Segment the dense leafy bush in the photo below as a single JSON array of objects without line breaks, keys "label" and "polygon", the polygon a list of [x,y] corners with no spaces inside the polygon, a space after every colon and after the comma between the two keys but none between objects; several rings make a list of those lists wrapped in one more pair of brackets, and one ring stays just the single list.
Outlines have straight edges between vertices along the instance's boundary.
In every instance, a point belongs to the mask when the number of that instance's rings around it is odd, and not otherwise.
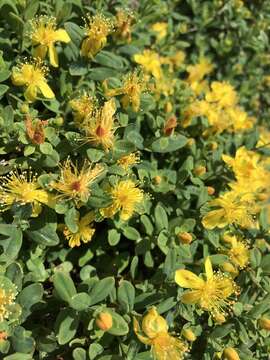
[{"label": "dense leafy bush", "polygon": [[0,98],[0,154],[0,242],[0,358],[7,360],[49,359],[101,360],[194,359],[261,360],[269,358],[270,306],[269,204],[270,190],[270,133],[268,126],[270,96],[269,53],[270,1],[202,0],[85,1],[81,0],[1,0],[0,5]]}]

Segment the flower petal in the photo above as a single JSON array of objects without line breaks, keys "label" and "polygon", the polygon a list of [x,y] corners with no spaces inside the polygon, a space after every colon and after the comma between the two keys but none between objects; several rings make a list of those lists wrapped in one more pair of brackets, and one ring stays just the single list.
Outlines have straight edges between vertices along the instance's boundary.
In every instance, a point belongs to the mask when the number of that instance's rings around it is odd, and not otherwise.
[{"label": "flower petal", "polygon": [[32,102],[36,100],[37,96],[37,86],[35,85],[29,85],[24,93],[24,95],[27,101]]},{"label": "flower petal", "polygon": [[186,288],[196,289],[200,289],[204,286],[205,282],[195,274],[189,271],[184,269],[180,269],[175,272],[175,282],[180,286]]},{"label": "flower petal", "polygon": [[46,56],[47,52],[47,48],[48,49],[46,45],[41,45],[37,46],[34,50],[34,57],[39,58],[43,60]]},{"label": "flower petal", "polygon": [[209,256],[208,256],[205,261],[205,272],[207,280],[209,280],[213,278],[213,270],[211,261]]},{"label": "flower petal", "polygon": [[51,65],[55,67],[58,67],[58,56],[55,46],[52,44],[50,44],[49,49],[49,57]]},{"label": "flower petal", "polygon": [[65,32],[67,31],[63,29],[59,29],[55,31],[54,36],[54,40],[56,41],[60,41],[66,43],[70,42],[71,40],[67,32]]},{"label": "flower petal", "polygon": [[181,301],[186,304],[194,304],[199,302],[201,297],[201,291],[197,290],[193,290],[195,291],[190,291],[185,293],[181,298]]},{"label": "flower petal", "polygon": [[21,86],[26,84],[26,79],[24,75],[23,76],[22,72],[16,71],[15,70],[12,74],[11,78],[13,85],[17,86]]},{"label": "flower petal", "polygon": [[53,92],[46,82],[45,81],[41,81],[38,83],[38,87],[41,92],[42,93],[44,97],[49,98],[54,98],[55,96]]},{"label": "flower petal", "polygon": [[226,219],[224,219],[225,213],[224,209],[217,209],[219,210],[215,210],[211,211],[203,217],[202,222],[202,223],[205,228],[210,230],[215,228],[216,227],[222,228],[226,226],[228,223]]}]

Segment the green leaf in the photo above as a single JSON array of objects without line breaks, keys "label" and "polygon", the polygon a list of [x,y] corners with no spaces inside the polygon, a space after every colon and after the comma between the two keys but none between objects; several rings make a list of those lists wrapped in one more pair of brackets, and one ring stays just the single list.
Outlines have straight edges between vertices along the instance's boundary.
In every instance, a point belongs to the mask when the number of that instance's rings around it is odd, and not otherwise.
[{"label": "green leaf", "polygon": [[0,234],[6,236],[4,237],[8,237],[6,239],[2,239],[0,243],[3,249],[3,253],[0,257],[0,261],[4,261],[9,262],[16,259],[22,245],[22,231],[14,225],[4,224],[0,224]]},{"label": "green leaf", "polygon": [[93,286],[89,293],[89,294],[91,298],[91,305],[93,305],[103,300],[110,294],[114,287],[115,283],[115,281],[113,277],[108,277],[101,280],[96,284]]},{"label": "green leaf", "polygon": [[78,231],[78,223],[77,221],[79,217],[79,213],[73,206],[72,208],[68,210],[65,214],[65,223],[71,232],[74,233]]},{"label": "green leaf", "polygon": [[108,241],[111,246],[114,246],[118,244],[120,240],[121,236],[121,234],[115,229],[110,229],[108,232]]},{"label": "green leaf", "polygon": [[100,67],[98,68],[92,68],[89,70],[89,74],[88,76],[91,80],[102,81],[109,78],[110,77],[117,77],[118,73],[119,74],[117,70],[112,69],[105,67]]},{"label": "green leaf", "polygon": [[3,360],[33,360],[33,359],[32,355],[28,354],[20,353],[16,352],[18,353],[15,353],[11,355],[4,357]]},{"label": "green leaf", "polygon": [[90,296],[86,293],[83,293],[83,292],[72,296],[69,302],[70,306],[74,309],[78,311],[82,311],[87,309],[90,305],[91,304],[91,300]]},{"label": "green leaf", "polygon": [[76,295],[77,292],[74,284],[73,281],[69,275],[69,274],[59,271],[58,271],[54,274],[53,279],[53,283],[58,296],[63,300],[69,303],[69,302],[74,295]]},{"label": "green leaf", "polygon": [[59,242],[59,238],[54,229],[52,225],[48,224],[45,224],[44,226],[40,228],[33,225],[31,230],[26,231],[27,236],[32,240],[39,244],[46,246],[54,246],[58,244]]},{"label": "green leaf", "polygon": [[21,291],[16,300],[17,303],[21,305],[22,309],[22,318],[25,319],[31,314],[32,310],[32,306],[36,304],[42,300],[43,294],[43,289],[42,285],[38,283],[34,283],[26,287]]},{"label": "green leaf", "polygon": [[121,71],[123,69],[124,65],[124,60],[123,58],[112,53],[104,50],[101,50],[95,57],[94,62],[95,62],[101,65],[111,68]]},{"label": "green leaf", "polygon": [[108,333],[117,336],[121,336],[125,335],[129,332],[129,328],[127,322],[123,319],[124,318],[112,310],[110,309],[106,309],[106,312],[109,312],[111,315],[113,320],[113,324],[111,328],[107,331]]},{"label": "green leaf", "polygon": [[89,355],[90,360],[92,360],[96,358],[97,356],[102,354],[104,350],[104,349],[101,344],[95,343],[91,343],[93,344],[90,344],[88,353]]},{"label": "green leaf", "polygon": [[163,207],[159,204],[155,207],[154,216],[155,214],[155,225],[157,230],[160,231],[163,229],[167,229],[168,227],[168,219],[167,214]]},{"label": "green leaf", "polygon": [[141,236],[139,232],[134,228],[130,226],[126,227],[125,227],[123,231],[123,235],[127,238],[131,240],[132,240],[136,241],[141,239]]},{"label": "green leaf", "polygon": [[118,300],[120,304],[126,313],[128,313],[132,311],[134,306],[135,294],[135,290],[132,284],[129,282],[125,280],[123,280],[120,284],[120,285],[117,292]]},{"label": "green leaf", "polygon": [[56,330],[56,334],[58,342],[61,346],[67,343],[75,336],[79,322],[79,318],[76,311],[68,308],[66,309],[61,310],[57,317],[55,326]]},{"label": "green leaf", "polygon": [[8,91],[9,87],[9,86],[2,84],[0,84],[0,98]]},{"label": "green leaf", "polygon": [[78,348],[74,349],[72,353],[73,357],[74,360],[86,360],[87,358],[87,354],[85,349],[81,348]]},{"label": "green leaf", "polygon": [[20,326],[15,329],[13,334],[11,338],[12,345],[14,349],[16,352],[27,353],[33,353],[35,349],[35,342],[34,338],[30,336],[31,332],[25,330],[23,327]]},{"label": "green leaf", "polygon": [[154,152],[162,153],[171,152],[175,151],[183,147],[187,144],[188,139],[184,136],[179,134],[175,134],[175,135],[168,137],[162,137],[157,140],[154,141],[151,146],[151,150]]}]

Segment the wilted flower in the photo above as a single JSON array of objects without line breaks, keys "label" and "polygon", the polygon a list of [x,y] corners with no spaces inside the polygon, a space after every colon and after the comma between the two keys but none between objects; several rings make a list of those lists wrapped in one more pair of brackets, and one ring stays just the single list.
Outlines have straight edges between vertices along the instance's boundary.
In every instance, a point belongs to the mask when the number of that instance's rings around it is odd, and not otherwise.
[{"label": "wilted flower", "polygon": [[143,344],[150,345],[153,356],[155,360],[180,359],[178,360],[182,360],[187,350],[187,346],[179,339],[169,334],[168,329],[168,325],[166,321],[163,317],[158,314],[155,307],[152,307],[148,312],[142,319],[141,328],[138,321],[134,317],[134,331],[139,339]]},{"label": "wilted flower", "polygon": [[129,12],[126,11],[122,9],[121,9],[117,11],[115,19],[115,28],[114,37],[121,40],[126,41],[129,43],[131,42],[131,32],[132,24],[134,20],[134,16]]},{"label": "wilted flower", "polygon": [[86,137],[87,141],[96,145],[101,145],[107,151],[113,146],[114,140],[114,134],[115,130],[114,123],[114,116],[116,109],[116,107],[114,99],[110,99],[112,100],[107,101],[102,108],[97,110],[93,116],[88,118],[84,125],[84,129],[86,133]]},{"label": "wilted flower", "polygon": [[81,202],[86,203],[91,193],[90,188],[91,184],[94,182],[104,169],[102,165],[96,164],[93,168],[90,163],[86,161],[83,164],[80,171],[77,166],[72,163],[70,159],[69,159],[61,166],[60,179],[51,183],[51,187],[56,190],[61,194],[56,197],[66,199],[73,199],[76,203]]},{"label": "wilted flower", "polygon": [[108,18],[107,18],[101,14],[96,14],[98,15],[92,16],[88,15],[86,21],[86,38],[83,40],[81,48],[81,55],[91,59],[106,45],[107,41],[107,36],[112,32],[113,28],[113,22]]},{"label": "wilted flower", "polygon": [[67,227],[64,228],[63,233],[66,238],[69,242],[69,246],[72,248],[81,245],[81,242],[86,243],[90,242],[95,232],[95,230],[92,226],[92,222],[94,221],[95,217],[95,216],[94,212],[90,212],[83,216],[84,217],[79,218],[79,213],[77,216],[75,220],[78,228],[74,233]]},{"label": "wilted flower", "polygon": [[41,60],[38,59],[31,62],[20,63],[20,64],[12,69],[12,74],[11,78],[12,82],[15,86],[26,86],[26,89],[24,93],[25,98],[30,102],[36,101],[39,92],[46,98],[51,99],[55,97],[54,93],[48,85],[46,80],[47,68],[42,64]]},{"label": "wilted flower", "polygon": [[106,208],[100,210],[104,217],[113,217],[120,210],[120,218],[125,221],[129,219],[137,208],[142,202],[144,197],[144,194],[142,190],[136,187],[136,184],[131,180],[120,180],[114,187],[110,188],[109,193],[113,201],[112,205]]},{"label": "wilted flower", "polygon": [[66,30],[62,29],[56,29],[56,18],[42,15],[30,21],[31,27],[31,33],[30,35],[33,45],[37,46],[34,51],[34,56],[39,58],[43,60],[46,56],[47,52],[49,52],[49,57],[51,65],[58,68],[58,55],[54,45],[57,41],[67,43],[71,41],[71,40]]},{"label": "wilted flower", "polygon": [[132,108],[134,112],[138,112],[140,108],[140,101],[141,93],[146,90],[146,81],[145,77],[139,75],[137,71],[127,74],[124,78],[122,87],[112,89],[108,89],[106,80],[104,83],[105,95],[109,97],[120,95],[124,95],[121,100],[121,102],[125,110],[131,103]]},{"label": "wilted flower", "polygon": [[38,145],[44,143],[45,139],[45,137],[44,126],[47,125],[47,121],[42,121],[37,119],[33,121],[29,115],[27,115],[26,118],[25,122],[26,132],[30,140],[33,144]]},{"label": "wilted flower", "polygon": [[33,209],[33,216],[37,216],[41,210],[41,204],[45,204],[49,206],[53,206],[54,202],[51,195],[41,188],[37,180],[37,174],[34,174],[31,169],[22,171],[17,169],[0,178],[0,205],[4,211],[9,209],[14,203],[18,203],[22,205],[31,204]]},{"label": "wilted flower", "polygon": [[176,128],[178,124],[177,119],[175,116],[170,116],[166,121],[164,125],[163,131],[164,135],[169,136],[173,134],[175,129]]},{"label": "wilted flower", "polygon": [[229,299],[233,294],[237,294],[238,288],[232,279],[220,272],[214,273],[212,267],[210,257],[207,257],[205,261],[205,281],[204,279],[189,271],[184,269],[177,270],[175,274],[175,282],[180,286],[184,288],[192,289],[191,291],[187,292],[182,296],[181,301],[186,304],[198,304],[202,309],[211,313],[214,319],[224,318],[226,309],[230,306],[231,302]]}]

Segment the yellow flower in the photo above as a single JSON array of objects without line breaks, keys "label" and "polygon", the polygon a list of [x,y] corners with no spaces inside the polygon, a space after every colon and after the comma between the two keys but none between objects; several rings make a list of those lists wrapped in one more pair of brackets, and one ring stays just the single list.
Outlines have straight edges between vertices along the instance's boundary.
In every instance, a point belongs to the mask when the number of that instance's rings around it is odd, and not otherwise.
[{"label": "yellow flower", "polygon": [[14,301],[15,299],[17,294],[17,290],[15,285],[13,284],[7,279],[2,276],[0,278],[0,322],[2,323],[4,320],[9,318],[9,317],[12,313],[13,308],[17,306],[16,305]]},{"label": "yellow flower", "polygon": [[126,11],[122,9],[121,9],[117,11],[116,15],[115,24],[115,28],[116,30],[114,34],[114,37],[121,40],[126,41],[129,43],[131,42],[131,30],[132,24],[134,20],[134,16]]},{"label": "yellow flower", "polygon": [[134,57],[135,62],[139,64],[143,67],[146,72],[151,74],[158,80],[162,77],[161,60],[158,54],[158,53],[155,52],[151,50],[144,50],[142,54],[135,54]]},{"label": "yellow flower", "polygon": [[87,94],[88,93],[83,93],[83,94],[69,101],[69,104],[72,109],[74,113],[74,119],[77,126],[80,127],[83,125],[85,119],[89,118],[93,115],[97,105],[97,101],[95,97]]},{"label": "yellow flower", "polygon": [[120,158],[117,162],[117,164],[121,167],[126,171],[128,171],[130,167],[138,163],[139,163],[140,159],[139,153],[137,152],[133,153],[131,153],[127,155]]},{"label": "yellow flower", "polygon": [[214,274],[210,258],[208,256],[205,261],[205,279],[204,279],[189,271],[184,269],[177,270],[175,274],[175,282],[181,287],[193,290],[187,292],[182,296],[181,301],[186,304],[198,304],[202,309],[211,313],[214,319],[225,316],[226,312],[226,308],[228,308],[231,303],[229,298],[238,291],[237,287],[233,280],[220,272]]},{"label": "yellow flower", "polygon": [[212,102],[216,103],[223,108],[234,106],[238,103],[238,98],[237,94],[232,86],[227,82],[219,82],[215,81],[211,83],[211,91],[207,92],[205,96],[206,101],[212,103]]},{"label": "yellow flower", "polygon": [[60,180],[52,182],[51,187],[61,193],[56,197],[64,199],[73,199],[77,204],[81,202],[86,203],[91,193],[90,189],[90,185],[94,182],[104,169],[102,165],[97,164],[93,167],[91,167],[90,163],[86,161],[84,162],[82,167],[80,170],[68,159],[61,167]]},{"label": "yellow flower", "polygon": [[32,204],[33,211],[32,216],[36,216],[40,213],[41,209],[41,204],[45,204],[49,206],[53,207],[54,203],[51,195],[41,188],[37,180],[37,174],[33,174],[31,170],[20,171],[16,169],[16,170],[11,172],[7,175],[0,178],[0,204],[4,211],[8,210],[14,203],[18,203],[22,205],[28,204]]},{"label": "yellow flower", "polygon": [[121,100],[122,104],[125,110],[131,103],[132,108],[134,112],[138,112],[140,108],[140,100],[141,94],[146,88],[146,82],[145,77],[140,76],[137,71],[135,71],[125,76],[122,87],[112,89],[108,89],[106,80],[104,83],[105,92],[105,96],[111,97],[119,95],[124,95]]},{"label": "yellow flower", "polygon": [[151,30],[153,30],[156,34],[157,41],[159,41],[166,37],[167,33],[168,24],[165,22],[157,22],[151,26]]},{"label": "yellow flower", "polygon": [[112,205],[107,208],[101,209],[101,214],[105,217],[113,217],[120,210],[120,218],[125,221],[129,219],[137,209],[142,202],[144,197],[144,194],[142,190],[136,187],[136,184],[131,180],[121,180],[113,187],[108,191],[113,201]]},{"label": "yellow flower", "polygon": [[240,132],[246,130],[251,129],[254,127],[255,119],[251,117],[249,117],[247,113],[241,108],[237,106],[238,107],[234,107],[227,110],[229,115],[231,124],[232,124],[232,128],[231,131],[236,132]]},{"label": "yellow flower", "polygon": [[69,242],[69,246],[72,248],[81,245],[81,240],[84,244],[90,242],[95,232],[95,230],[92,226],[92,222],[94,221],[95,217],[94,212],[90,212],[83,216],[80,220],[79,218],[79,214],[76,219],[77,227],[78,225],[78,230],[74,233],[70,231],[67,227],[64,228],[63,233],[66,238]]},{"label": "yellow flower", "polygon": [[[270,144],[270,131],[266,128],[264,126],[260,126],[262,127],[259,127],[259,139],[256,145],[256,147],[262,147],[269,148]],[[270,77],[269,78],[270,80]]]},{"label": "yellow flower", "polygon": [[178,68],[182,65],[183,65],[186,55],[185,52],[181,51],[177,51],[174,55],[163,57],[161,57],[161,63],[169,66],[169,72],[173,72],[174,70],[174,68]]},{"label": "yellow flower", "polygon": [[232,263],[237,267],[241,269],[245,268],[248,264],[250,255],[249,250],[247,243],[240,239],[239,239],[234,235],[225,234],[224,236],[224,240],[228,243],[230,244],[230,249],[226,251],[226,253],[229,257]]},{"label": "yellow flower", "polygon": [[84,128],[86,135],[86,139],[91,143],[96,145],[100,145],[107,151],[113,146],[114,140],[114,133],[115,129],[114,124],[114,114],[116,111],[116,107],[114,99],[110,99],[112,100],[107,101],[102,108],[96,111],[93,117],[89,117],[85,123]]},{"label": "yellow flower", "polygon": [[38,45],[37,46],[34,51],[34,56],[39,58],[43,60],[46,56],[47,52],[49,52],[49,59],[52,66],[58,67],[58,57],[57,52],[55,48],[55,42],[59,42],[58,41],[66,43],[70,42],[71,40],[68,34],[64,29],[60,29],[56,30],[56,18],[52,17],[44,16],[40,16],[30,22],[31,26],[31,32],[30,36],[34,46]]},{"label": "yellow flower", "polygon": [[198,64],[192,65],[187,66],[187,69],[186,69],[189,74],[188,79],[187,77],[187,82],[190,84],[197,82],[199,82],[207,75],[211,73],[214,67],[207,58],[201,58]]},{"label": "yellow flower", "polygon": [[113,30],[113,25],[112,21],[101,14],[98,14],[92,17],[88,14],[86,21],[86,38],[83,40],[81,48],[81,55],[91,59],[106,45],[107,41],[107,37]]},{"label": "yellow flower", "polygon": [[233,191],[230,191],[222,195],[218,198],[208,203],[212,206],[219,208],[211,211],[204,216],[202,220],[202,224],[206,229],[223,228],[228,225],[233,224],[239,225],[244,228],[256,228],[256,222],[252,217],[258,212],[258,208],[254,206],[254,202],[249,198],[239,194]]},{"label": "yellow flower", "polygon": [[134,331],[138,338],[143,344],[150,345],[151,347],[152,354],[155,360],[180,359],[178,360],[182,360],[187,350],[187,346],[179,339],[169,334],[168,329],[168,325],[166,321],[163,317],[158,314],[155,307],[154,307],[149,310],[147,314],[143,317],[141,327],[137,319],[134,318]]},{"label": "yellow flower", "polygon": [[12,74],[11,78],[12,82],[15,86],[26,86],[26,91],[25,89],[24,95],[27,101],[32,102],[36,100],[39,92],[46,98],[51,99],[55,97],[54,93],[48,85],[46,80],[47,68],[42,64],[41,60],[37,59],[30,63],[26,62],[20,64],[12,69]]}]

